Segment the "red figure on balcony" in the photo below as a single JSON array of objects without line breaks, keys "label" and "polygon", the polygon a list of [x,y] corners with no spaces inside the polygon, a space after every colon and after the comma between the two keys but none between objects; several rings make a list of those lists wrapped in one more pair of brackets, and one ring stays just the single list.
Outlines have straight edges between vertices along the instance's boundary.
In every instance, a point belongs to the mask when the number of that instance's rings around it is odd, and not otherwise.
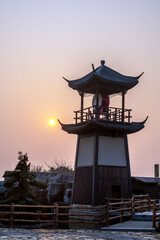
[{"label": "red figure on balcony", "polygon": [[[144,124],[147,119],[142,122],[131,122],[131,109],[125,109],[125,95],[129,89],[138,84],[138,80],[142,75],[135,77],[126,76],[119,73],[106,66],[105,65],[105,61],[101,60],[101,66],[95,69],[93,63],[92,65],[93,71],[81,78],[76,80],[70,81],[64,78],[68,83],[69,87],[78,91],[81,97],[81,108],[79,111],[75,111],[75,123],[71,124],[63,124],[60,122],[63,130],[69,133],[78,135],[75,166],[75,173],[72,197],[72,203],[83,204],[90,204],[95,205],[104,203],[106,198],[127,198],[132,196],[129,156],[128,147],[127,134],[134,133],[144,128]],[[122,108],[109,107],[109,96],[113,94],[122,94]],[[84,94],[93,94],[92,107],[84,108]]]}]

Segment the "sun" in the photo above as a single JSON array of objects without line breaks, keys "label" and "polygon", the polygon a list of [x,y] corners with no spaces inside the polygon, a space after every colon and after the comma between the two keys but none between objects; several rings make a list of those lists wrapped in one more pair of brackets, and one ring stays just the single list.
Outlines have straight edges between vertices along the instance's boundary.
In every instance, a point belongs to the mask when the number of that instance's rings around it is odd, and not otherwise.
[{"label": "sun", "polygon": [[54,120],[50,120],[50,124],[51,126],[55,125],[55,121]]}]

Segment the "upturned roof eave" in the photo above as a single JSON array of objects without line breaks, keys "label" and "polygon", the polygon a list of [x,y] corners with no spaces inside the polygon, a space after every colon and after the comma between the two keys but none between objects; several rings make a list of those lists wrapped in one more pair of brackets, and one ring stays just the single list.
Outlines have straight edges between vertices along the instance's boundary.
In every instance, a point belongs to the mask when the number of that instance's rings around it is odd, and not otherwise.
[{"label": "upturned roof eave", "polygon": [[76,84],[71,84],[71,82],[70,81],[69,85],[73,90],[82,91],[85,93],[90,93],[95,94],[96,92],[97,86],[99,86],[99,88],[100,92],[105,93],[109,95],[116,93],[119,93],[123,91],[127,91],[132,88],[138,84],[138,80],[133,82],[117,81],[114,79],[104,78],[97,74],[94,74],[94,75],[87,80],[87,81]]},{"label": "upturned roof eave", "polygon": [[[83,91],[87,93],[93,93],[93,86],[94,84],[96,90],[96,84],[99,84],[103,83],[103,87],[109,90],[109,87],[112,85],[117,86],[117,90],[118,89],[122,87],[123,88],[113,93],[121,92],[122,90],[126,91],[137,85],[139,81],[138,80],[142,75],[143,73],[136,77],[126,76],[119,73],[107,67],[102,65],[88,74],[81,78],[74,80],[71,81],[64,78],[68,83],[69,87],[70,87],[75,90],[79,91]],[[90,85],[92,86],[91,88],[92,90],[90,90]],[[95,90],[94,91],[95,94]]]},{"label": "upturned roof eave", "polygon": [[147,120],[147,118],[142,122],[123,123],[119,123],[104,121],[100,121],[90,120],[90,121],[77,124],[62,124],[59,120],[59,122],[61,125],[62,129],[70,134],[78,134],[90,132],[93,132],[93,128],[94,129],[97,131],[103,131],[103,133],[113,133],[130,134],[137,132],[141,130],[145,127],[144,125]]}]

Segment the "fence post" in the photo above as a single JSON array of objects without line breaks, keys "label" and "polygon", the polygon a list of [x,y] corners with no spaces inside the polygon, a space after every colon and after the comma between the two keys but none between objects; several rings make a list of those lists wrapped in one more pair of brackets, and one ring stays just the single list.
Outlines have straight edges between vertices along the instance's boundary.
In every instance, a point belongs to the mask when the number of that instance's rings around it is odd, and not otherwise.
[{"label": "fence post", "polygon": [[135,196],[133,194],[132,199],[132,218],[134,213],[135,215]]},{"label": "fence post", "polygon": [[11,209],[10,222],[10,227],[13,227],[14,213],[14,203],[11,204]]},{"label": "fence post", "polygon": [[144,204],[143,195],[141,195],[141,212],[143,212],[143,206]]},{"label": "fence post", "polygon": [[153,206],[153,218],[152,227],[155,228],[156,228],[156,201],[154,201]]},{"label": "fence post", "polygon": [[121,213],[120,222],[123,223],[123,219],[124,211],[124,199],[122,197],[121,208]]},{"label": "fence post", "polygon": [[55,218],[56,228],[58,228],[58,206],[59,208],[58,204],[55,204],[55,215],[56,213]]},{"label": "fence post", "polygon": [[150,198],[148,193],[147,199],[148,197],[148,210],[151,211],[151,203]]},{"label": "fence post", "polygon": [[100,207],[100,215],[101,213],[100,220],[100,226],[102,226],[103,222],[103,215],[104,217],[102,207]]},{"label": "fence post", "polygon": [[110,205],[109,207],[110,202],[109,200],[106,206],[106,225],[108,228],[109,224],[109,213]]},{"label": "fence post", "polygon": [[132,207],[133,207],[132,199],[131,199],[129,204],[130,208],[130,215],[131,213],[130,217],[130,221],[134,220],[133,219],[133,211]]}]

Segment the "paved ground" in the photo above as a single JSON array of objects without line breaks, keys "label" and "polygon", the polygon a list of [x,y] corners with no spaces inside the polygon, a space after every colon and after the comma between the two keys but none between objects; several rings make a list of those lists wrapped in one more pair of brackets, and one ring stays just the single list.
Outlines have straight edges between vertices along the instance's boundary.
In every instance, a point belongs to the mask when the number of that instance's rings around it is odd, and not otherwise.
[{"label": "paved ground", "polygon": [[64,239],[69,240],[78,240],[76,239],[85,240],[102,240],[106,239],[110,240],[114,239],[119,240],[140,240],[144,239],[147,240],[151,240],[160,239],[160,233],[155,233],[133,232],[113,232],[115,231],[106,232],[98,230],[46,230],[30,230],[5,228],[0,228],[0,240],[29,240],[60,240]]},{"label": "paved ground", "polygon": [[122,227],[128,228],[126,227],[131,228],[138,228],[136,229],[141,228],[152,228],[152,221],[127,221],[127,222],[115,224],[110,226],[110,228],[116,228],[114,227],[124,228]]},{"label": "paved ground", "polygon": [[115,224],[108,227],[103,227],[102,229],[106,230],[107,231],[112,230],[110,231],[118,230],[116,231],[120,230],[122,231],[125,230],[126,232],[126,228],[128,231],[146,231],[150,232],[151,231],[155,231],[155,228],[152,228],[152,221],[127,221],[127,222]]}]

